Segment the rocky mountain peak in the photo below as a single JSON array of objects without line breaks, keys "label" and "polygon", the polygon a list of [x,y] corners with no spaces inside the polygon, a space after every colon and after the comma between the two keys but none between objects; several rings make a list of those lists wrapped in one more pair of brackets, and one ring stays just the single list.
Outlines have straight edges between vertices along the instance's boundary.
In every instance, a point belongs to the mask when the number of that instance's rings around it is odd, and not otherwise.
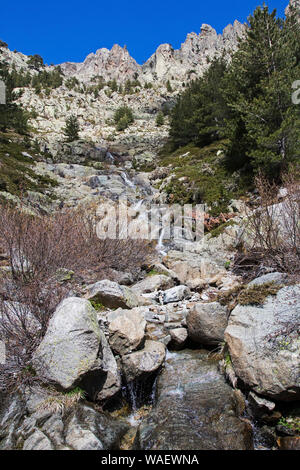
[{"label": "rocky mountain peak", "polygon": [[300,22],[300,0],[290,0],[289,4],[288,5],[285,10],[285,15],[288,16],[292,7],[296,8],[298,10],[299,20]]},{"label": "rocky mountain peak", "polygon": [[197,74],[203,73],[210,59],[217,55],[236,48],[238,37],[244,33],[245,26],[235,20],[234,25],[230,25],[225,28],[222,35],[218,35],[215,29],[211,26],[207,24],[202,24],[199,34],[193,32],[188,34],[185,41],[178,50],[174,49],[171,44],[161,44],[154,53],[142,66],[137,63],[134,58],[130,55],[126,46],[122,47],[116,44],[111,49],[101,48],[87,56],[83,63],[65,63],[61,64],[62,69],[67,76],[76,76],[83,81],[88,81],[95,75],[100,75],[106,80],[115,79],[120,82],[138,78],[141,82],[170,81],[182,81],[190,79],[191,71]]}]

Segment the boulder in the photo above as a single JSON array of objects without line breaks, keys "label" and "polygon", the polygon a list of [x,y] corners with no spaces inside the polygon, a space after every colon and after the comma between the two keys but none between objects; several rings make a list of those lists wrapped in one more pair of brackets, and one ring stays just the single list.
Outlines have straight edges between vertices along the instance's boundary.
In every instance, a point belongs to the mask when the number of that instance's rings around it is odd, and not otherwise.
[{"label": "boulder", "polygon": [[113,270],[111,270],[111,271],[113,278],[114,281],[121,285],[125,285],[128,286],[133,284],[134,282],[134,277],[132,273],[119,271]]},{"label": "boulder", "polygon": [[151,267],[153,270],[159,274],[162,274],[170,277],[176,279],[176,273],[169,269],[161,263],[157,262],[158,263],[154,263]]},{"label": "boulder", "polygon": [[269,397],[274,400],[292,401],[300,399],[300,347],[298,331],[300,315],[300,284],[286,287],[279,290],[276,296],[269,296],[263,306],[243,306],[239,305],[232,311],[225,334],[225,339],[228,345],[233,366],[236,373],[250,388],[258,394]]},{"label": "boulder", "polygon": [[5,396],[0,394],[0,450],[9,450],[13,448],[16,441],[15,434],[19,428],[23,417],[26,411],[24,402],[23,397],[18,393],[13,394],[5,394]]},{"label": "boulder", "polygon": [[158,290],[165,290],[170,288],[175,285],[174,279],[169,276],[162,274],[156,275],[149,275],[144,279],[136,284],[132,286],[132,289],[140,294],[151,293]]},{"label": "boulder", "polygon": [[275,404],[275,403],[271,401],[264,398],[260,397],[253,392],[250,392],[248,396],[248,401],[252,408],[260,412],[270,412],[274,410],[276,405]]},{"label": "boulder", "polygon": [[122,367],[127,383],[131,382],[136,379],[152,373],[158,370],[164,362],[166,349],[164,345],[160,342],[156,341],[147,340],[142,350],[126,355],[122,357]]},{"label": "boulder", "polygon": [[148,450],[185,450],[248,450],[253,449],[251,424],[241,420],[232,388],[225,381],[223,376],[218,370],[218,362],[207,356],[207,353],[186,350],[178,353],[170,353],[166,361],[165,366],[157,381],[157,401],[155,406],[148,417],[140,424],[134,446],[135,449]]},{"label": "boulder", "polygon": [[121,439],[128,429],[128,425],[122,421],[117,421],[104,414],[99,413],[89,406],[82,403],[81,405],[77,406],[67,423],[65,427],[65,440],[67,445],[71,448],[77,450],[110,450],[119,448]]},{"label": "boulder", "polygon": [[163,295],[163,303],[165,304],[178,302],[191,296],[191,292],[189,288],[188,287],[183,285],[179,285],[165,291]]},{"label": "boulder", "polygon": [[96,411],[93,407],[82,401],[66,408],[63,407],[58,411],[47,409],[46,403],[53,403],[54,396],[47,390],[33,387],[25,392],[28,397],[27,403],[22,409],[22,416],[11,416],[11,422],[10,429],[4,428],[0,434],[1,438],[0,450],[14,450],[18,449],[29,450],[107,450],[119,448],[120,441],[130,427],[122,420],[118,421],[107,414]]},{"label": "boulder", "polygon": [[96,175],[94,175],[90,177],[87,184],[93,189],[95,189],[99,187],[100,186],[101,186],[100,180],[98,176]]},{"label": "boulder", "polygon": [[276,272],[272,272],[274,273],[269,273],[259,277],[251,281],[248,285],[248,286],[252,286],[256,285],[257,286],[262,285],[268,283],[273,283],[279,285],[284,285],[286,281],[288,276],[284,273]]},{"label": "boulder", "polygon": [[115,282],[107,280],[103,280],[87,287],[86,292],[85,298],[102,304],[106,307],[111,308],[119,308],[130,309],[138,306],[143,305],[143,299],[140,298],[134,290],[126,286],[121,286]]},{"label": "boulder", "polygon": [[23,446],[22,450],[54,450],[54,448],[51,442],[48,438],[43,432],[38,429],[36,429],[33,434],[26,439]]},{"label": "boulder", "polygon": [[228,320],[227,310],[225,306],[223,306],[217,302],[212,302],[210,303],[198,303],[188,312],[187,321],[188,333],[190,338],[197,343],[205,345],[216,345],[224,340],[224,333],[227,326]]},{"label": "boulder", "polygon": [[277,409],[275,412],[276,405],[275,403],[262,397],[260,397],[253,392],[250,392],[248,396],[248,401],[251,410],[251,414],[256,418],[267,423],[272,423],[276,424],[282,415]]},{"label": "boulder", "polygon": [[118,393],[121,387],[121,377],[117,362],[112,352],[103,332],[101,330],[101,347],[102,349],[100,366],[101,370],[100,375],[98,370],[90,372],[81,382],[81,387],[87,391],[89,397],[94,400],[104,401],[112,397],[117,393]]},{"label": "boulder", "polygon": [[169,345],[169,349],[179,350],[184,348],[186,342],[188,337],[188,333],[186,328],[178,328],[174,329],[170,330],[171,341]]},{"label": "boulder", "polygon": [[109,323],[109,342],[111,347],[116,354],[123,355],[131,352],[139,348],[143,341],[144,340],[146,323],[145,319],[139,308],[137,308],[130,310],[126,310],[118,309],[117,311],[109,313],[107,319]]},{"label": "boulder", "polygon": [[33,366],[40,376],[64,390],[69,390],[80,384],[84,386],[90,394],[91,388],[94,394],[100,393],[103,389],[103,394],[112,396],[120,389],[120,379],[115,360],[108,346],[105,338],[98,325],[96,312],[87,300],[73,297],[66,299],[59,305],[50,321],[46,334],[34,355]]},{"label": "boulder", "polygon": [[280,450],[300,450],[300,436],[296,437],[282,437],[278,438],[277,442]]},{"label": "boulder", "polygon": [[202,288],[207,284],[214,283],[217,275],[220,279],[226,276],[225,261],[228,260],[228,253],[226,259],[225,254],[221,260],[215,260],[211,255],[193,252],[184,249],[183,251],[174,251],[176,250],[169,251],[167,256],[165,257],[164,262],[168,268],[174,271],[181,284],[185,285],[192,289]]}]

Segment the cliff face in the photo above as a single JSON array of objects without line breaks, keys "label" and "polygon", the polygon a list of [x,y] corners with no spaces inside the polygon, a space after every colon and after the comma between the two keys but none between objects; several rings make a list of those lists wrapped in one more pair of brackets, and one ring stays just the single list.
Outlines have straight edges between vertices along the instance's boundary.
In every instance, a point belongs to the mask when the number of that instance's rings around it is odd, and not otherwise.
[{"label": "cliff face", "polygon": [[111,50],[104,48],[97,50],[96,53],[90,53],[86,58],[83,63],[71,63],[69,62],[61,64],[61,67],[66,76],[75,76],[83,81],[87,81],[96,75],[102,76],[106,80],[116,79],[119,81],[123,81],[127,79],[132,79],[140,74],[141,68],[130,55],[126,47],[123,48],[116,44]]},{"label": "cliff face", "polygon": [[236,49],[238,40],[245,32],[245,26],[235,20],[234,25],[230,25],[225,28],[222,35],[218,35],[216,31],[209,25],[203,24],[199,34],[193,33],[188,34],[186,39],[179,50],[174,50],[171,45],[167,44],[161,45],[142,67],[143,77],[146,80],[151,81],[156,79],[161,80],[187,80],[196,75],[202,74],[211,59],[223,53],[227,54],[231,51]]},{"label": "cliff face", "polygon": [[83,81],[88,81],[95,75],[100,75],[106,80],[117,79],[120,83],[128,79],[133,79],[137,78],[143,82],[167,81],[168,80],[177,81],[187,80],[194,74],[198,75],[202,73],[211,59],[216,55],[226,54],[235,49],[237,45],[238,37],[243,35],[246,27],[237,21],[230,25],[225,28],[222,35],[218,35],[214,29],[208,25],[202,25],[200,34],[192,33],[188,34],[185,41],[178,50],[174,50],[170,44],[161,44],[156,51],[143,65],[139,65],[130,55],[126,47],[123,48],[115,44],[111,50],[104,48],[98,50],[94,53],[89,54],[83,63],[64,63],[60,65],[67,76],[75,76]]}]

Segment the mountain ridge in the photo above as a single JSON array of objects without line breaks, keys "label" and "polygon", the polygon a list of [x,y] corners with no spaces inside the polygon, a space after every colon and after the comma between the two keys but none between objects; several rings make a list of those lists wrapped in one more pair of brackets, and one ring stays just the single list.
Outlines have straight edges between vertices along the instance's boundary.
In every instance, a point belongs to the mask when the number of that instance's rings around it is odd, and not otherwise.
[{"label": "mountain ridge", "polygon": [[177,74],[177,78],[181,80],[189,77],[192,66],[195,74],[203,73],[206,67],[205,58],[212,59],[215,55],[219,55],[223,53],[227,54],[236,48],[238,41],[238,37],[242,36],[246,27],[235,19],[234,24],[230,24],[224,29],[222,34],[217,34],[216,30],[209,25],[203,24],[199,34],[193,32],[189,33],[179,49],[174,49],[171,44],[167,43],[159,45],[155,52],[150,56],[148,60],[141,65],[130,55],[126,46],[122,47],[115,43],[111,50],[104,48],[100,48],[94,53],[90,53],[83,62],[65,62],[60,65],[66,76],[78,76],[84,81],[88,81],[95,75],[101,75],[106,79],[117,79],[121,81],[128,79],[138,79],[142,81],[169,80]]}]

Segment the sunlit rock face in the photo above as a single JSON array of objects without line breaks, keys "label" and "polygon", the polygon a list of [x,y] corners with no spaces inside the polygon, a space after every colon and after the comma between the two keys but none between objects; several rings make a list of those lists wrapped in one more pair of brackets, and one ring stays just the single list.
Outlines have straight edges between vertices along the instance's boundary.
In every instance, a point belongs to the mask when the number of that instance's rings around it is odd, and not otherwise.
[{"label": "sunlit rock face", "polygon": [[243,35],[246,27],[236,20],[233,25],[229,25],[224,29],[223,34],[218,34],[210,25],[202,24],[200,34],[193,32],[188,35],[185,41],[178,50],[174,50],[170,44],[163,44],[159,46],[154,54],[141,66],[131,57],[126,47],[121,47],[115,44],[111,50],[102,48],[88,55],[83,63],[72,63],[68,62],[61,64],[63,72],[68,76],[75,76],[84,81],[89,81],[94,75],[101,76],[106,80],[117,79],[120,83],[130,79],[138,79],[143,82],[151,82],[171,80],[178,80],[189,79],[194,74],[202,73],[207,67],[210,60],[216,55],[229,52],[236,49],[238,37]]}]

